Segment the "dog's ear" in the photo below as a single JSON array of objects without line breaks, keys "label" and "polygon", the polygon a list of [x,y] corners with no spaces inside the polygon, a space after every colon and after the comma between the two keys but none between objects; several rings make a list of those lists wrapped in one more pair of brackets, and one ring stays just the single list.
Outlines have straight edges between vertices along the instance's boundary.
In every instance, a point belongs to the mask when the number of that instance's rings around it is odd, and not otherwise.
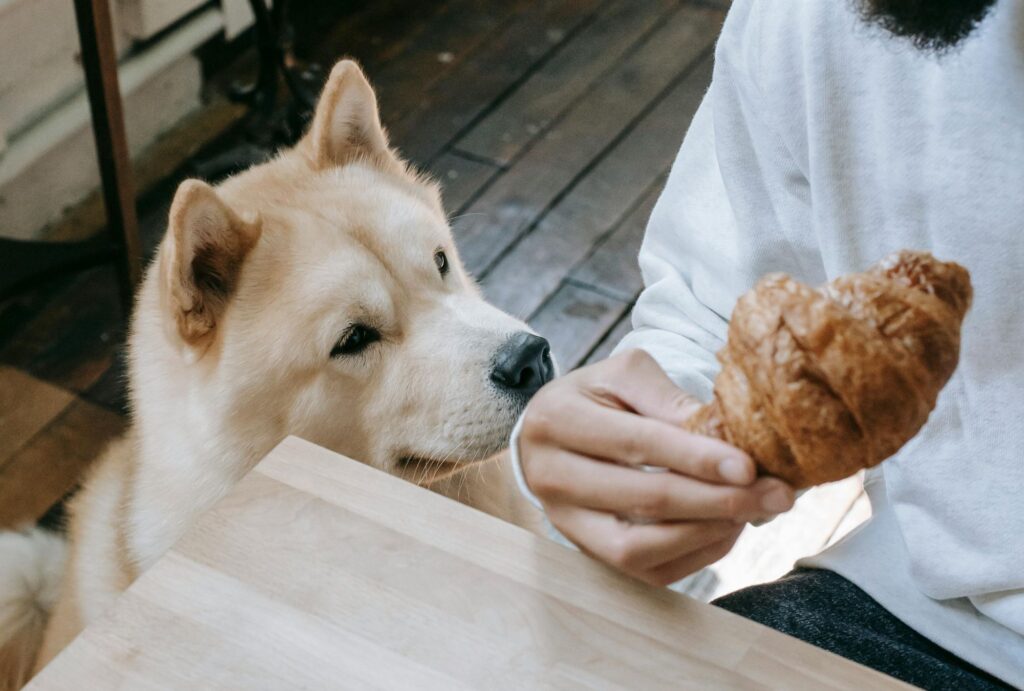
[{"label": "dog's ear", "polygon": [[332,70],[319,99],[311,127],[303,143],[315,168],[320,169],[343,165],[357,159],[368,160],[382,166],[397,165],[397,159],[389,148],[386,134],[380,122],[375,93],[364,74],[356,62],[346,59],[337,63]]},{"label": "dog's ear", "polygon": [[177,189],[169,215],[169,255],[164,270],[169,306],[180,337],[189,346],[201,348],[208,344],[234,290],[244,259],[259,239],[261,227],[258,218],[243,219],[227,206],[212,187],[198,180],[185,180]]}]

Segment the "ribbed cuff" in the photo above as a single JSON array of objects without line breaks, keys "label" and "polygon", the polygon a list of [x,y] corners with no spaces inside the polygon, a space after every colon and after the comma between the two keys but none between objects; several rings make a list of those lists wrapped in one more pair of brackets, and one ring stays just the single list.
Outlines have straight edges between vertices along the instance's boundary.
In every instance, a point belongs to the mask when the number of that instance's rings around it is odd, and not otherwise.
[{"label": "ribbed cuff", "polygon": [[540,501],[537,497],[530,489],[527,483],[523,472],[522,467],[519,449],[519,439],[524,419],[524,415],[520,415],[511,433],[509,443],[509,453],[515,479],[519,490],[526,499],[539,510],[543,511],[543,507]]}]

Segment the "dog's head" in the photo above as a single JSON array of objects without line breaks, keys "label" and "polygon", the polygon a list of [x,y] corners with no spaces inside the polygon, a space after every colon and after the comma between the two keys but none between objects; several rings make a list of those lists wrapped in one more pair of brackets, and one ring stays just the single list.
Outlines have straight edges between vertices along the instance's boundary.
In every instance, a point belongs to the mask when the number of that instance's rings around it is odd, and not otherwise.
[{"label": "dog's head", "polygon": [[[292,433],[393,472],[420,461],[457,462],[479,459],[503,448],[512,424],[533,392],[554,375],[548,344],[522,323],[486,303],[461,264],[436,185],[408,168],[388,146],[372,89],[355,62],[343,61],[333,68],[308,133],[296,147],[213,188],[199,180],[182,183],[172,205],[168,233],[145,289],[159,295],[160,329],[172,355],[184,362],[180,396],[201,400],[207,424],[228,427],[233,435],[275,439]],[[133,376],[146,377],[145,346],[136,336],[132,347]],[[146,395],[136,381],[135,398]]]}]

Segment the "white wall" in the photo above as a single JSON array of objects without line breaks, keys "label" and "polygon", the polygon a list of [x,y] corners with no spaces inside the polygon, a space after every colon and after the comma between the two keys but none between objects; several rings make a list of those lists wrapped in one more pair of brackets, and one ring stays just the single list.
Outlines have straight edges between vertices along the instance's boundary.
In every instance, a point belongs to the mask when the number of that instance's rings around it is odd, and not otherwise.
[{"label": "white wall", "polygon": [[[100,184],[80,63],[72,0],[0,0],[0,236],[26,239],[44,237],[46,227],[59,219],[67,208],[82,200]],[[129,142],[133,157],[201,104],[201,69],[191,51],[221,31],[234,36],[252,21],[245,0],[224,0],[224,4],[207,0],[110,0],[120,65],[119,70]],[[158,40],[138,45],[164,30]]]}]

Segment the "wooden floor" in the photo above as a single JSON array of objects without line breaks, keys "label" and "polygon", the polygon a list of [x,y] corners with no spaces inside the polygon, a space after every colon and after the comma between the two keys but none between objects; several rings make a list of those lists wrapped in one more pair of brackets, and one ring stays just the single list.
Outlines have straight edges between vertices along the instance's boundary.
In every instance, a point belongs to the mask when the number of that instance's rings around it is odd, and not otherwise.
[{"label": "wooden floor", "polygon": [[[495,305],[524,318],[547,338],[565,369],[603,358],[629,328],[629,311],[642,285],[635,258],[647,219],[690,120],[710,80],[714,43],[728,2],[703,0],[449,0],[427,3],[366,1],[304,51],[327,64],[344,53],[360,59],[378,90],[383,118],[395,144],[413,161],[440,179],[464,260]],[[71,488],[100,447],[124,428],[123,331],[110,270],[96,269],[65,280],[61,285],[0,305],[0,526],[35,518]],[[731,572],[702,577],[694,592],[715,593],[788,568],[795,556],[812,552],[862,517],[865,504],[857,482],[851,482],[805,495],[797,512],[742,539],[763,545]],[[147,199],[141,214],[147,248],[153,248],[161,235],[174,178]]]}]

